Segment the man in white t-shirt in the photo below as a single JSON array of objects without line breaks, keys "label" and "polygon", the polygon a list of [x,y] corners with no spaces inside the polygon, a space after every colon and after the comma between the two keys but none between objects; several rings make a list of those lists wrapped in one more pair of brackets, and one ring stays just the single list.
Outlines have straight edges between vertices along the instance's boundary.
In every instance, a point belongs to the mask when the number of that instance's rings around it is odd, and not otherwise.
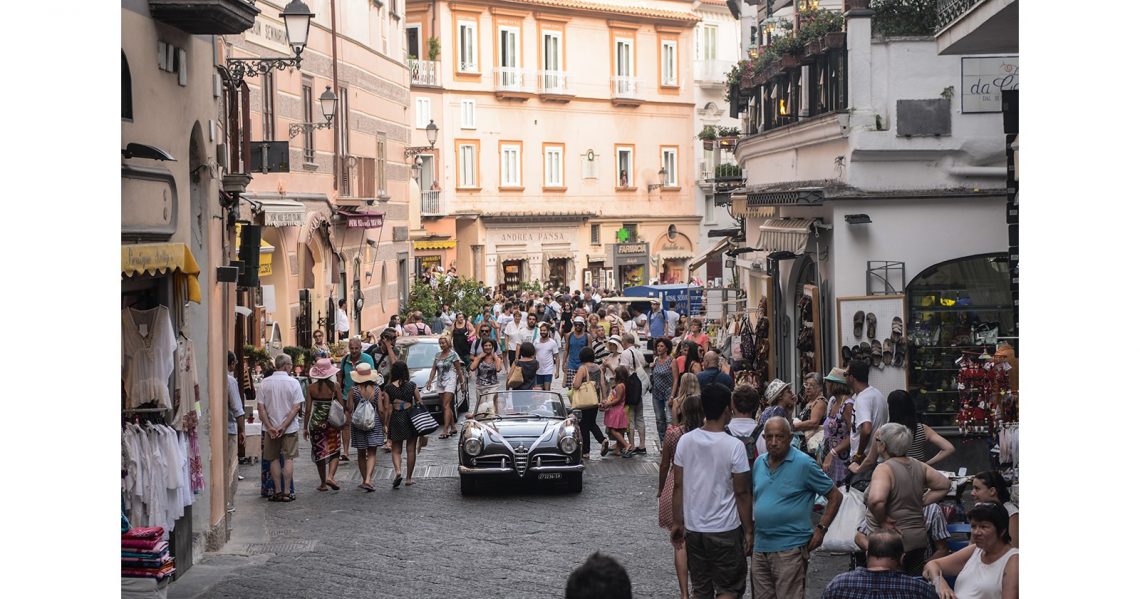
[{"label": "man in white t-shirt", "polygon": [[888,408],[886,400],[881,392],[868,384],[870,366],[869,362],[862,360],[852,360],[846,371],[846,380],[853,392],[855,401],[854,424],[850,435],[851,445],[852,465],[861,463],[870,449],[870,445],[876,430],[888,421]]},{"label": "man in white t-shirt", "polygon": [[[275,372],[263,380],[257,394],[258,414],[266,434],[263,446],[263,458],[270,461],[270,473],[275,485],[275,492],[270,501],[292,501],[292,495],[285,491],[291,485],[293,477],[293,461],[298,454],[297,433],[300,429],[299,413],[304,402],[304,397],[299,382],[287,374],[293,370],[292,358],[287,354],[280,354],[274,360]],[[284,468],[279,458],[284,457]]]},{"label": "man in white t-shirt", "polygon": [[692,587],[692,596],[696,598],[741,597],[745,591],[748,574],[747,558],[753,545],[753,525],[750,469],[743,444],[724,431],[731,414],[729,408],[732,391],[720,384],[712,384],[702,390],[701,399],[706,421],[704,426],[683,435],[677,445],[673,465],[674,476],[672,541],[677,546],[684,541]]},{"label": "man in white t-shirt", "polygon": [[536,377],[536,383],[542,385],[544,390],[550,390],[552,381],[558,377],[556,366],[556,357],[559,351],[559,343],[551,337],[551,324],[544,322],[539,325],[539,340],[534,343],[538,365]]}]

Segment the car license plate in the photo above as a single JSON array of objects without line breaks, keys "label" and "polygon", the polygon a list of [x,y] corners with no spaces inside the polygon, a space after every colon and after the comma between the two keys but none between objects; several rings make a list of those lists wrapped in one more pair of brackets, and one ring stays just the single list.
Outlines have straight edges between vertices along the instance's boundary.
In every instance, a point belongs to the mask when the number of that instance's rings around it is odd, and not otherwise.
[{"label": "car license plate", "polygon": [[538,476],[538,480],[560,480],[562,476],[562,473],[540,473]]}]

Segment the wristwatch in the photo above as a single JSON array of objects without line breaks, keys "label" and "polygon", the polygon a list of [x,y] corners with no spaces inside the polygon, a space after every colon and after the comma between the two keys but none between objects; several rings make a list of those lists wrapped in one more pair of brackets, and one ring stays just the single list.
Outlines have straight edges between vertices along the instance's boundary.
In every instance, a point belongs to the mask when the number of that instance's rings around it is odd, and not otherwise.
[{"label": "wristwatch", "polygon": [[820,523],[816,525],[816,528],[820,530],[824,533],[826,534],[827,533],[829,528],[828,526],[821,523]]}]

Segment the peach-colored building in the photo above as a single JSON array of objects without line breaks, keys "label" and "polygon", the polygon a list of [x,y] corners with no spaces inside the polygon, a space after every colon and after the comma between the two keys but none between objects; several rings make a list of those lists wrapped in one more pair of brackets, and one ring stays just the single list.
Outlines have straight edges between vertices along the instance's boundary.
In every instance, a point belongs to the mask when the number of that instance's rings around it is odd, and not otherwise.
[{"label": "peach-colored building", "polygon": [[[603,287],[687,280],[687,263],[698,248],[699,217],[694,206],[693,82],[693,29],[698,21],[689,2],[658,0],[631,5],[621,1],[531,0],[444,2],[408,1],[405,32],[412,77],[412,145],[428,147],[427,128],[434,122],[439,134],[435,146],[419,154],[421,241],[417,241],[416,258],[419,265],[439,263],[494,286],[512,289],[521,282],[552,281],[577,289],[592,283]],[[613,247],[621,242],[646,244],[637,252]]]},{"label": "peach-colored building", "polygon": [[[332,340],[337,300],[346,299],[351,334],[378,333],[408,294],[412,264],[409,231],[409,198],[419,196],[409,185],[411,171],[403,155],[409,136],[409,70],[404,61],[401,15],[372,0],[309,1],[314,16],[301,67],[245,79],[250,89],[251,135],[255,155],[261,140],[288,141],[289,172],[263,174],[255,172],[242,206],[244,218],[262,224],[262,251],[270,257],[262,267],[260,302],[267,322],[277,322],[285,345],[308,345],[308,333],[321,327]],[[225,37],[225,52],[230,58],[285,55],[284,26],[278,17],[285,0],[255,3],[261,10],[254,26],[242,34]],[[337,113],[328,129],[297,130],[299,123],[326,123],[319,100],[327,86],[337,97]],[[279,213],[271,219],[259,218],[258,211]]]}]

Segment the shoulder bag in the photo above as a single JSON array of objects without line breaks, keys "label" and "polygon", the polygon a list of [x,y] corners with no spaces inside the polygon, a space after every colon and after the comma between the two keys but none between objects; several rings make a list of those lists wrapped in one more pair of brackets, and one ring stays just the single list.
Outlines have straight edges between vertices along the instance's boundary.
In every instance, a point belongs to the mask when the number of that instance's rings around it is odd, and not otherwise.
[{"label": "shoulder bag", "polygon": [[417,403],[408,409],[408,413],[417,436],[424,436],[430,434],[439,428],[439,425],[425,406],[421,403]]},{"label": "shoulder bag", "polygon": [[523,375],[521,367],[516,364],[512,368],[506,383],[506,388],[512,390],[517,389],[523,384]]},{"label": "shoulder bag", "polygon": [[583,382],[579,388],[572,393],[571,400],[571,405],[572,409],[586,409],[598,407],[599,399],[596,383],[587,377],[587,380]]}]

